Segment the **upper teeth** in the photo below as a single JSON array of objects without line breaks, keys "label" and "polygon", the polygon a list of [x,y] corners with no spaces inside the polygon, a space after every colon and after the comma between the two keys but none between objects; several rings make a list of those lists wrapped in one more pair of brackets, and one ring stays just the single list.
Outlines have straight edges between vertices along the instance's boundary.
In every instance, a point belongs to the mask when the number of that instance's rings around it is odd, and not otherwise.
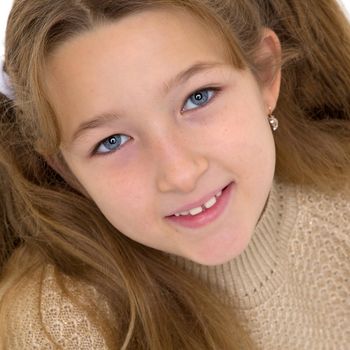
[{"label": "upper teeth", "polygon": [[221,191],[211,198],[201,206],[199,207],[194,208],[187,211],[179,212],[180,213],[175,213],[175,216],[180,216],[191,215],[193,216],[198,214],[205,210],[204,208],[208,209],[212,207],[216,202],[217,200],[216,198],[220,197],[222,195],[222,191]]}]

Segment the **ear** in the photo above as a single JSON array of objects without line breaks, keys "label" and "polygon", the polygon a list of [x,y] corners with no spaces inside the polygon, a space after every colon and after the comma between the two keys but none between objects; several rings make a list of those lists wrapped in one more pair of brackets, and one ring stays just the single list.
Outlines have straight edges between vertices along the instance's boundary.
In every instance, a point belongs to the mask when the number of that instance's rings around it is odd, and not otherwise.
[{"label": "ear", "polygon": [[267,111],[267,115],[270,112],[269,107],[273,111],[276,106],[280,91],[281,77],[281,59],[282,51],[279,39],[275,32],[268,28],[263,29],[262,38],[257,51],[256,61],[258,69],[258,74],[261,85],[263,96]]}]

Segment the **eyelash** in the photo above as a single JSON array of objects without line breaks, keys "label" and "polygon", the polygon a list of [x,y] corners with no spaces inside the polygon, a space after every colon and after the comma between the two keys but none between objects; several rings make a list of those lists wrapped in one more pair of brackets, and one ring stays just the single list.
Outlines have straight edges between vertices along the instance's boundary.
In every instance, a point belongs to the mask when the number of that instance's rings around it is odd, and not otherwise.
[{"label": "eyelash", "polygon": [[[124,134],[115,134],[111,135],[99,142],[94,148],[91,155],[93,156],[98,155],[107,155],[115,152],[119,150],[123,147],[125,143],[124,143],[116,148],[116,149],[105,152],[98,152],[98,149],[105,143],[113,139],[120,138],[122,139],[124,137],[130,138],[130,137]],[[127,140],[126,142],[128,142]]]},{"label": "eyelash", "polygon": [[[193,92],[185,99],[182,105],[184,105],[183,106],[180,113],[182,114],[188,111],[192,111],[197,110],[203,108],[209,104],[218,94],[221,90],[221,88],[217,87],[204,87]],[[191,97],[197,94],[202,93],[205,91],[211,91],[214,93],[213,94],[204,104],[197,107],[185,110],[184,107],[185,106],[187,101],[191,99]],[[92,156],[99,155],[107,155],[115,152],[121,149],[124,145],[124,144],[117,148],[117,149],[109,151],[110,152],[98,152],[98,149],[105,143],[109,140],[116,137],[121,137],[125,136],[129,137],[129,136],[122,134],[113,134],[104,139],[97,144],[94,148],[92,152]]]},{"label": "eyelash", "polygon": [[213,93],[212,97],[209,98],[208,101],[201,105],[195,108],[184,110],[184,107],[182,107],[181,112],[181,114],[186,112],[187,111],[192,111],[197,110],[206,106],[214,99],[221,90],[221,88],[217,87],[204,87],[193,92],[188,96],[187,96],[182,105],[184,106],[189,99],[194,95],[195,95],[204,91],[212,91]]}]

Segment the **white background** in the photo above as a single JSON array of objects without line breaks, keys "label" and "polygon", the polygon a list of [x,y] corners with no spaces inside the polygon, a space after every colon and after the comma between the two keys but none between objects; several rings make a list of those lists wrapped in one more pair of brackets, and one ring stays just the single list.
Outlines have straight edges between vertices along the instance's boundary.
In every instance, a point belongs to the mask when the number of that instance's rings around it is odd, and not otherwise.
[{"label": "white background", "polygon": [[[2,58],[3,54],[3,48],[4,42],[5,30],[7,19],[7,17],[11,7],[13,1],[11,0],[0,0],[0,58]],[[350,18],[350,0],[339,0],[344,6]]]}]

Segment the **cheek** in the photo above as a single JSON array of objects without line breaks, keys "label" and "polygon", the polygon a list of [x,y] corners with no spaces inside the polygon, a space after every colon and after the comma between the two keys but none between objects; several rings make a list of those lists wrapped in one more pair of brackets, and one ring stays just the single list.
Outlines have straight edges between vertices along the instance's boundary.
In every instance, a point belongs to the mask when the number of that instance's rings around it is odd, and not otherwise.
[{"label": "cheek", "polygon": [[148,227],[150,222],[154,216],[152,213],[152,203],[154,206],[154,198],[149,185],[149,180],[146,174],[140,168],[136,169],[128,168],[127,173],[123,173],[118,169],[112,167],[108,169],[105,165],[103,172],[98,166],[96,171],[90,169],[86,172],[90,176],[81,177],[81,182],[88,193],[102,213],[112,225],[122,232],[139,232],[141,228]]},{"label": "cheek", "polygon": [[215,156],[220,158],[223,162],[228,161],[232,164],[233,160],[238,170],[244,167],[253,167],[257,162],[261,164],[274,162],[275,150],[273,136],[267,121],[267,117],[257,108],[245,109],[229,106],[221,113],[217,117],[218,122],[213,133],[207,135],[206,140],[206,149],[210,150]]}]

